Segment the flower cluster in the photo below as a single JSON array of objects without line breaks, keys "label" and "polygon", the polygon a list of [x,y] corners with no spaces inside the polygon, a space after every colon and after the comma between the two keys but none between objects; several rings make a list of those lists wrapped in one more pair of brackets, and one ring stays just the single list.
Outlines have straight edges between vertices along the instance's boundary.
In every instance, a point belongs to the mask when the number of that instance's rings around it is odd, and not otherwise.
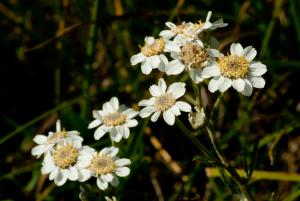
[{"label": "flower cluster", "polygon": [[[130,160],[126,158],[120,158],[117,156],[119,148],[113,146],[111,147],[106,147],[99,151],[87,145],[83,146],[83,138],[80,136],[78,131],[67,131],[61,128],[61,121],[57,119],[55,132],[49,132],[47,136],[45,135],[39,134],[34,137],[34,142],[38,144],[31,151],[32,155],[38,158],[44,156],[41,170],[42,174],[49,174],[49,179],[54,181],[55,184],[59,186],[63,185],[67,180],[84,182],[92,177],[96,177],[97,182],[96,183],[99,189],[103,190],[107,189],[109,182],[112,186],[116,186],[120,183],[118,177],[124,177],[129,175],[130,170],[127,166],[131,164]],[[137,126],[138,122],[133,118],[139,114],[136,111],[123,105],[119,105],[119,100],[114,96],[110,101],[103,104],[102,110],[94,110],[93,113],[94,120],[89,124],[88,128],[93,128],[98,127],[94,134],[95,139],[99,140],[105,133],[109,133],[112,141],[119,142],[123,137],[127,139],[130,133],[129,128]]]},{"label": "flower cluster", "polygon": [[[237,43],[230,44],[230,53],[222,54],[218,49],[218,41],[212,36],[211,32],[216,29],[227,26],[227,23],[223,23],[222,18],[212,23],[210,19],[213,12],[209,11],[207,16],[205,22],[199,21],[195,23],[190,22],[186,22],[176,25],[171,22],[165,22],[168,29],[160,32],[160,38],[148,37],[145,38],[145,45],[141,47],[140,53],[132,56],[130,60],[132,65],[141,64],[142,72],[147,75],[155,68],[167,75],[178,75],[186,71],[194,83],[198,84],[206,79],[210,79],[208,86],[208,90],[213,93],[217,91],[224,92],[232,86],[236,90],[246,96],[250,96],[254,88],[263,88],[265,84],[265,80],[261,77],[267,70],[266,66],[260,62],[253,60],[258,52],[251,46],[243,48],[241,44]],[[149,116],[149,113],[156,111],[150,119],[154,122],[162,111],[166,122],[171,125],[173,121],[173,116],[179,115],[178,110],[170,116],[170,113],[174,100],[170,95],[159,95],[152,90],[151,94],[156,98],[140,102],[140,105],[146,107],[142,114],[144,117]],[[156,107],[153,101],[162,99],[167,103],[166,107],[160,108]],[[163,92],[164,90],[160,88],[162,94],[171,94]],[[157,91],[158,87],[152,87]]]}]

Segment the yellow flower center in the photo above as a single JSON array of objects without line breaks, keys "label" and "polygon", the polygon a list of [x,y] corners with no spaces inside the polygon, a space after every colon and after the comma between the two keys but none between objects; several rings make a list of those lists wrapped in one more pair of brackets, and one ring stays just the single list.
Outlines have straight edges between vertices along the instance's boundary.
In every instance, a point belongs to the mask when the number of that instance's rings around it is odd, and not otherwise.
[{"label": "yellow flower center", "polygon": [[190,67],[195,69],[197,68],[201,68],[203,67],[205,62],[209,59],[209,54],[202,48],[195,44],[194,44],[190,43],[192,44],[187,44],[182,47],[180,54],[181,59],[185,66],[190,66]]},{"label": "yellow flower center", "polygon": [[155,39],[155,41],[151,44],[145,44],[142,48],[141,46],[141,51],[145,56],[149,57],[155,55],[157,55],[163,52],[165,46],[165,42],[163,38],[159,38],[161,39]]},{"label": "yellow flower center", "polygon": [[176,103],[176,99],[175,98],[172,94],[168,93],[166,93],[161,95],[157,97],[156,98],[154,103],[154,107],[159,111],[163,111],[162,112],[167,110]]},{"label": "yellow flower center", "polygon": [[218,62],[219,64],[221,73],[226,77],[230,78],[231,79],[245,78],[247,76],[249,68],[249,63],[244,57],[240,57],[236,55],[228,55],[230,56],[226,56],[219,58]]},{"label": "yellow flower center", "polygon": [[105,126],[115,126],[124,124],[126,120],[126,115],[116,112],[112,113],[110,113],[106,114],[103,118],[103,122]]},{"label": "yellow flower center", "polygon": [[78,151],[70,144],[67,144],[67,145],[60,147],[54,149],[53,154],[54,163],[59,167],[63,169],[66,169],[72,166],[76,163],[78,155]]},{"label": "yellow flower center", "polygon": [[91,163],[89,167],[90,170],[96,174],[96,176],[104,174],[111,173],[115,172],[116,166],[116,165],[114,161],[111,157],[103,155],[102,155],[99,153],[92,158]]},{"label": "yellow flower center", "polygon": [[62,131],[54,133],[50,136],[49,137],[47,140],[47,144],[53,144],[62,139],[66,137],[67,135],[67,133],[64,128]]}]

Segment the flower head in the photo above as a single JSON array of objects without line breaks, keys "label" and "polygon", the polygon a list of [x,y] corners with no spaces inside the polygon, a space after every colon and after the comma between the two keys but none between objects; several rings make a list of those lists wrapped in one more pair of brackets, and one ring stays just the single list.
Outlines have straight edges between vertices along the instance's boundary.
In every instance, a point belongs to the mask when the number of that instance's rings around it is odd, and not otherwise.
[{"label": "flower head", "polygon": [[147,75],[148,74],[152,71],[152,69],[158,68],[160,71],[164,72],[165,70],[165,66],[168,62],[167,58],[164,54],[164,52],[169,52],[173,51],[177,52],[180,50],[178,45],[176,43],[163,38],[155,39],[156,38],[149,36],[151,37],[145,37],[145,45],[141,47],[141,52],[137,54],[132,56],[130,60],[132,65],[137,65],[135,64],[141,63],[141,69],[143,73]]},{"label": "flower head", "polygon": [[37,157],[38,158],[42,155],[47,153],[48,152],[58,143],[65,141],[75,141],[72,143],[76,143],[80,145],[82,144],[83,138],[79,136],[79,132],[77,131],[66,131],[65,129],[61,129],[61,124],[60,120],[57,120],[56,125],[56,132],[52,132],[50,131],[47,136],[39,134],[34,137],[33,141],[38,144],[38,145],[34,147],[31,151],[32,155]]},{"label": "flower head", "polygon": [[56,185],[60,186],[64,184],[68,179],[72,181],[81,180],[84,178],[84,173],[82,168],[80,168],[80,163],[83,163],[79,159],[83,152],[87,147],[82,147],[81,144],[76,143],[72,142],[63,141],[55,146],[53,149],[46,154],[42,164],[42,174],[49,174],[49,179],[54,181]]},{"label": "flower head", "polygon": [[218,58],[216,63],[205,72],[210,76],[214,78],[210,80],[208,88],[209,88],[209,91],[214,92],[218,90],[222,92],[226,91],[231,86],[239,92],[246,96],[250,96],[252,94],[253,88],[263,88],[265,84],[265,80],[261,77],[267,70],[266,66],[260,62],[253,61],[257,53],[255,49],[251,46],[244,48],[238,43],[236,44],[232,43],[230,49],[230,54],[226,56],[223,55]]},{"label": "flower head", "polygon": [[206,73],[205,75],[206,69],[214,65],[215,58],[219,56],[219,51],[215,49],[205,48],[203,43],[199,40],[193,42],[188,42],[182,45],[181,50],[179,53],[172,52],[171,56],[174,60],[170,61],[166,66],[166,75],[176,75],[181,73],[185,68],[189,72],[190,76],[195,83],[198,83],[209,77]]},{"label": "flower head", "polygon": [[191,112],[191,107],[189,104],[182,101],[175,101],[184,95],[186,90],[185,87],[185,83],[180,82],[176,82],[172,84],[167,88],[166,84],[163,78],[160,78],[158,84],[159,85],[152,85],[149,90],[153,97],[148,100],[143,100],[139,102],[139,106],[146,106],[140,112],[140,116],[143,118],[149,117],[153,113],[154,113],[151,118],[151,122],[156,122],[159,117],[161,113],[163,113],[163,117],[166,123],[170,125],[173,125],[175,121],[175,116],[181,115],[180,111],[187,112]]},{"label": "flower head", "polygon": [[103,134],[109,133],[111,140],[115,142],[119,142],[123,136],[126,140],[129,136],[130,131],[129,128],[137,126],[138,122],[134,118],[139,113],[130,108],[128,108],[124,105],[119,105],[119,101],[117,97],[112,97],[109,102],[103,104],[102,110],[93,110],[93,117],[95,118],[88,126],[89,129],[99,127],[95,130],[94,137],[97,141],[105,135]]},{"label": "flower head", "polygon": [[95,150],[90,148],[89,150],[84,152],[80,157],[79,161],[84,161],[84,163],[81,163],[81,167],[85,169],[86,176],[85,180],[93,176],[97,178],[97,185],[99,189],[103,190],[107,189],[109,183],[114,186],[116,186],[120,183],[118,177],[124,177],[130,174],[130,169],[126,166],[131,164],[131,161],[129,159],[123,158],[120,159],[116,156],[119,150],[118,148],[114,147],[107,147],[98,152]]}]

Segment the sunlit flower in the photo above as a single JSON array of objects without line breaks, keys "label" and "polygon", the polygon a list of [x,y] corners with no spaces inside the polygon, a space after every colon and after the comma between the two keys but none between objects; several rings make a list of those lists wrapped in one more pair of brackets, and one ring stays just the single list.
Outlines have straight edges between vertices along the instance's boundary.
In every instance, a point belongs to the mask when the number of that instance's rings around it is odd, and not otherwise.
[{"label": "sunlit flower", "polygon": [[132,119],[139,113],[130,108],[128,108],[124,105],[119,105],[119,101],[117,97],[112,97],[109,102],[103,104],[102,110],[93,110],[93,116],[95,119],[88,126],[89,129],[99,127],[95,130],[94,137],[97,141],[105,135],[103,134],[109,133],[111,140],[115,142],[119,142],[123,136],[126,140],[129,136],[130,132],[129,128],[137,126],[138,123],[136,119]]},{"label": "sunlit flower", "polygon": [[189,72],[190,76],[195,83],[198,83],[209,77],[209,76],[205,74],[205,68],[210,67],[215,64],[215,58],[220,56],[219,51],[215,49],[205,48],[203,43],[199,39],[195,42],[188,42],[181,47],[181,51],[178,53],[172,53],[171,56],[174,60],[170,61],[166,66],[166,75],[176,75],[181,73],[185,68]]},{"label": "sunlit flower", "polygon": [[159,117],[161,113],[163,113],[163,117],[166,123],[170,125],[174,125],[175,120],[175,116],[181,115],[180,111],[187,112],[191,112],[191,107],[189,104],[182,101],[175,101],[184,95],[186,90],[185,87],[185,83],[181,82],[176,82],[172,84],[167,88],[165,81],[161,78],[158,83],[158,85],[152,85],[149,90],[153,97],[148,100],[143,100],[139,102],[139,106],[146,106],[140,112],[140,116],[143,118],[149,117],[153,113],[154,113],[151,118],[151,122],[156,122]]},{"label": "sunlit flower", "polygon": [[103,190],[107,189],[109,183],[114,187],[118,185],[119,181],[118,177],[124,177],[129,175],[130,169],[126,166],[131,164],[130,160],[125,158],[121,158],[121,159],[116,156],[119,150],[118,148],[114,147],[108,147],[104,148],[99,152],[93,149],[84,152],[81,156],[84,159],[79,159],[80,161],[84,161],[84,163],[81,163],[81,167],[85,169],[85,179],[92,177],[97,177],[97,185],[99,189]]},{"label": "sunlit flower", "polygon": [[32,155],[37,157],[38,159],[41,155],[45,154],[51,150],[55,144],[56,145],[58,142],[65,141],[74,141],[73,143],[81,144],[83,140],[83,138],[79,136],[79,132],[77,131],[66,131],[65,129],[61,129],[61,124],[60,120],[57,120],[56,125],[56,132],[52,132],[50,131],[47,136],[39,134],[34,137],[33,141],[38,144],[38,145],[34,147],[31,151]]},{"label": "sunlit flower", "polygon": [[226,91],[231,86],[239,92],[246,96],[250,96],[252,94],[253,88],[263,88],[265,85],[265,80],[261,77],[267,70],[266,66],[260,62],[253,61],[257,53],[255,49],[251,46],[244,48],[238,43],[236,44],[231,44],[230,51],[230,55],[224,56],[219,57],[215,65],[207,69],[206,74],[207,74],[214,78],[210,80],[208,88],[210,92],[214,92],[218,90],[222,92]]},{"label": "sunlit flower", "polygon": [[146,74],[146,75],[150,73],[153,69],[157,68],[164,73],[165,69],[165,65],[169,62],[167,58],[164,54],[164,52],[172,52],[170,51],[176,52],[180,51],[180,49],[178,45],[174,42],[167,40],[163,38],[155,39],[156,38],[149,36],[151,37],[145,37],[145,45],[141,48],[141,52],[137,54],[132,56],[130,60],[132,65],[135,65],[142,62],[141,67],[142,73]]},{"label": "sunlit flower", "polygon": [[[80,168],[80,163],[84,162],[82,156],[82,150],[87,149],[87,147],[82,147],[81,144],[72,142],[61,141],[51,150],[46,154],[42,164],[42,174],[49,174],[49,179],[54,181],[56,185],[60,186],[64,184],[68,179],[72,181],[83,180],[84,176],[83,168]],[[82,161],[79,160],[80,155]]]}]

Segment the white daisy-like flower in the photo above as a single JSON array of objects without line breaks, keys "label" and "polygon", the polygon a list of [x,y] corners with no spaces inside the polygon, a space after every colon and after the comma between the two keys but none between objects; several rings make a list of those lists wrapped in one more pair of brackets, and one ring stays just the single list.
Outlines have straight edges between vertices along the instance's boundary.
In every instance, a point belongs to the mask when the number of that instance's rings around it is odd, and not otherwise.
[{"label": "white daisy-like flower", "polygon": [[31,151],[32,155],[37,157],[38,159],[41,155],[45,154],[50,151],[53,147],[55,145],[59,142],[64,141],[73,141],[79,145],[81,145],[83,138],[79,136],[79,132],[77,131],[66,131],[65,129],[61,129],[61,124],[60,120],[57,120],[56,125],[56,132],[52,132],[50,131],[47,136],[40,134],[36,135],[33,140],[34,142],[38,144],[38,145],[34,147]]},{"label": "white daisy-like flower", "polygon": [[[49,174],[49,179],[54,181],[57,186],[63,185],[68,179],[72,181],[77,181],[75,180],[83,181],[87,177],[86,174],[82,168],[80,168],[84,162],[85,161],[84,156],[81,156],[84,150],[90,147],[82,147],[82,145],[78,143],[63,141],[61,141],[50,151],[46,154],[42,164],[42,168],[41,170],[42,174]],[[81,157],[81,160],[78,158]]]},{"label": "white daisy-like flower", "polygon": [[139,63],[143,63],[141,65],[142,74],[143,73],[147,75],[152,71],[152,69],[158,68],[160,71],[164,72],[165,70],[165,66],[168,62],[167,58],[164,54],[164,52],[172,52],[170,51],[176,52],[181,51],[179,47],[175,42],[167,40],[163,38],[155,39],[156,38],[149,36],[151,37],[145,37],[145,45],[141,48],[141,52],[137,54],[132,56],[130,59],[132,65],[135,65]]},{"label": "white daisy-like flower", "polygon": [[105,200],[108,201],[117,201],[116,197],[115,196],[111,196],[113,197],[111,198],[107,196],[105,196]]},{"label": "white daisy-like flower", "polygon": [[98,152],[95,150],[91,149],[88,151],[83,152],[83,153],[80,157],[84,158],[78,160],[83,161],[85,162],[81,164],[81,168],[85,168],[86,174],[85,173],[86,179],[92,177],[97,177],[97,185],[99,189],[104,190],[108,188],[108,183],[115,187],[120,183],[118,177],[124,177],[129,175],[130,169],[126,166],[131,164],[130,160],[125,158],[121,158],[121,159],[116,156],[119,150],[118,148],[114,147],[107,147]]},{"label": "white daisy-like flower", "polygon": [[128,108],[124,105],[119,105],[119,101],[117,97],[112,97],[109,102],[103,104],[102,110],[93,110],[93,116],[95,119],[88,126],[89,129],[99,127],[95,130],[94,137],[97,141],[105,135],[103,134],[109,133],[111,140],[115,142],[119,142],[123,136],[126,140],[129,136],[130,132],[129,128],[137,126],[138,124],[137,120],[132,118],[137,116],[139,113],[130,108]]},{"label": "white daisy-like flower", "polygon": [[172,84],[167,88],[166,84],[163,78],[160,78],[158,84],[159,85],[152,85],[149,90],[153,97],[148,100],[143,100],[139,102],[139,106],[146,106],[140,112],[140,116],[143,118],[149,117],[153,113],[154,113],[151,118],[151,122],[156,122],[159,117],[161,113],[163,113],[163,117],[165,121],[168,125],[174,125],[175,120],[175,116],[181,115],[180,111],[187,112],[191,112],[191,107],[188,103],[181,101],[175,101],[184,95],[186,90],[185,87],[185,83],[181,82],[176,82]]},{"label": "white daisy-like flower", "polygon": [[165,25],[169,28],[168,30],[164,30],[160,32],[159,36],[160,36],[169,40],[170,39],[178,35],[181,35],[185,33],[188,28],[189,27],[193,25],[191,22],[185,23],[187,22],[182,22],[181,24],[177,25],[171,22],[166,22]]},{"label": "white daisy-like flower", "polygon": [[166,66],[166,75],[176,75],[182,73],[186,69],[189,73],[192,80],[196,83],[202,82],[206,78],[210,77],[204,73],[206,68],[210,67],[215,64],[215,58],[220,56],[219,51],[215,49],[205,48],[203,43],[199,39],[195,42],[188,42],[183,45],[179,53],[171,53],[171,57],[175,60],[170,61]]},{"label": "white daisy-like flower", "polygon": [[253,60],[258,52],[251,46],[244,48],[238,43],[236,44],[232,43],[230,47],[230,55],[224,56],[219,57],[215,65],[211,67],[206,70],[206,74],[207,74],[214,78],[210,80],[208,88],[210,92],[214,92],[218,90],[222,92],[226,91],[231,86],[239,92],[246,96],[250,96],[252,94],[253,88],[263,88],[265,85],[265,80],[261,76],[268,71],[265,65],[261,63]]},{"label": "white daisy-like flower", "polygon": [[219,28],[227,26],[227,23],[223,23],[223,19],[220,19],[212,23],[211,24],[210,20],[212,13],[213,12],[209,11],[206,18],[205,22],[203,22],[200,20],[196,23],[189,23],[180,30],[182,30],[181,33],[177,34],[174,39],[174,43],[175,42],[178,44],[184,44],[184,43],[193,41],[197,40],[201,40],[203,39],[201,35],[203,31],[211,31],[217,28]]}]

